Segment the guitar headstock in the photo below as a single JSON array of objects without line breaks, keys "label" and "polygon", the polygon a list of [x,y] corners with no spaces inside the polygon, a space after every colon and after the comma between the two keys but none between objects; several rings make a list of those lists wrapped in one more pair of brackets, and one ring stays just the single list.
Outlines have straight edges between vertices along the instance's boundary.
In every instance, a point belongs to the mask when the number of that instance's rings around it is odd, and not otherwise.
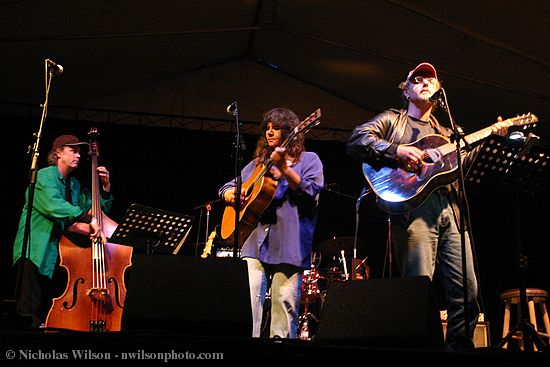
[{"label": "guitar headstock", "polygon": [[511,118],[507,119],[509,126],[520,126],[538,123],[540,121],[536,115],[529,112],[530,113],[528,113]]},{"label": "guitar headstock", "polygon": [[311,114],[298,125],[294,128],[294,134],[297,134],[301,132],[307,133],[311,128],[320,124],[321,113],[321,109],[319,108]]}]

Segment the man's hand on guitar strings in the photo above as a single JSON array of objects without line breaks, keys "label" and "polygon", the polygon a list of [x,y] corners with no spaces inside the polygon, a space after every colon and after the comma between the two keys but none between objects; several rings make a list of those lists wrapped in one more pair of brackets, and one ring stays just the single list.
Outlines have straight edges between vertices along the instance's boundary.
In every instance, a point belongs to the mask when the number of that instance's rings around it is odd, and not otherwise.
[{"label": "man's hand on guitar strings", "polygon": [[404,169],[410,172],[414,172],[418,170],[422,165],[422,161],[424,154],[424,152],[416,147],[409,145],[399,145],[396,152],[397,156],[401,161],[403,165]]}]

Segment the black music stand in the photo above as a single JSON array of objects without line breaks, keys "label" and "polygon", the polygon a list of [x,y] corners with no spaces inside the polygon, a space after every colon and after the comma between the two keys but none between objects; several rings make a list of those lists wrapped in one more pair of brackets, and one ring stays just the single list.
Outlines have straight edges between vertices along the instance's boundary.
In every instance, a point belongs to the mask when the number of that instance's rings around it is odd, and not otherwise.
[{"label": "black music stand", "polygon": [[486,139],[477,155],[468,175],[467,182],[478,183],[485,180],[492,180],[507,184],[513,189],[516,197],[517,229],[517,240],[519,263],[520,318],[517,325],[499,342],[498,347],[500,348],[507,344],[514,335],[521,333],[526,351],[533,351],[533,342],[541,350],[546,350],[547,346],[540,337],[526,314],[528,309],[526,292],[525,277],[528,267],[528,259],[521,235],[521,201],[519,197],[533,195],[540,191],[545,184],[544,174],[550,161],[550,154],[547,148],[534,144],[539,140],[536,135],[530,134],[526,139],[514,140],[496,135],[492,135]]},{"label": "black music stand", "polygon": [[168,254],[177,255],[188,236],[192,227],[195,218],[192,216],[171,212],[136,204],[132,204],[125,214],[123,219],[109,239],[109,242],[132,246],[144,249],[147,254]]}]

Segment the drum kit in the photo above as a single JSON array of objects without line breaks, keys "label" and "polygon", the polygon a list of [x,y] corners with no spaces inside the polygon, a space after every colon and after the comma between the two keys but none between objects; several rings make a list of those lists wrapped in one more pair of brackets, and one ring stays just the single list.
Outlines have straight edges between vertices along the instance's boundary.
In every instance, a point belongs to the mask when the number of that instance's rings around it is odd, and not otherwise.
[{"label": "drum kit", "polygon": [[[298,338],[304,340],[311,340],[314,336],[320,319],[319,316],[329,288],[333,282],[340,282],[365,279],[369,279],[369,269],[366,263],[366,259],[355,259],[353,255],[364,248],[364,241],[353,237],[340,237],[325,241],[316,246],[312,254],[310,269],[304,270],[302,276],[299,324],[298,333]],[[233,257],[233,248],[225,243],[217,243],[214,251],[215,257]],[[270,299],[270,294],[265,297]],[[262,330],[267,326],[263,325]]]},{"label": "drum kit", "polygon": [[[320,243],[312,254],[311,268],[304,271],[302,277],[301,313],[298,320],[299,324],[298,335],[299,339],[306,340],[311,340],[319,320],[319,316],[329,287],[332,282],[341,282],[353,279],[357,280],[361,279],[365,280],[369,278],[369,269],[365,262],[366,258],[361,261],[353,258],[353,255],[364,247],[364,242],[360,238],[356,242],[354,237],[342,237],[328,240]],[[312,319],[315,324],[309,324]]]}]

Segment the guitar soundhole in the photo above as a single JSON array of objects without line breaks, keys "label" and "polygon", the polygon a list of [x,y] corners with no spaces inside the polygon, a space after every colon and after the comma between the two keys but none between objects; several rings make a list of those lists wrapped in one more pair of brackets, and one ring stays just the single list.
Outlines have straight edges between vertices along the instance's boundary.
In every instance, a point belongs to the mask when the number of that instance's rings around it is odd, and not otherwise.
[{"label": "guitar soundhole", "polygon": [[246,197],[249,197],[252,193],[254,190],[255,184],[251,184],[253,185],[250,185],[246,191]]}]

